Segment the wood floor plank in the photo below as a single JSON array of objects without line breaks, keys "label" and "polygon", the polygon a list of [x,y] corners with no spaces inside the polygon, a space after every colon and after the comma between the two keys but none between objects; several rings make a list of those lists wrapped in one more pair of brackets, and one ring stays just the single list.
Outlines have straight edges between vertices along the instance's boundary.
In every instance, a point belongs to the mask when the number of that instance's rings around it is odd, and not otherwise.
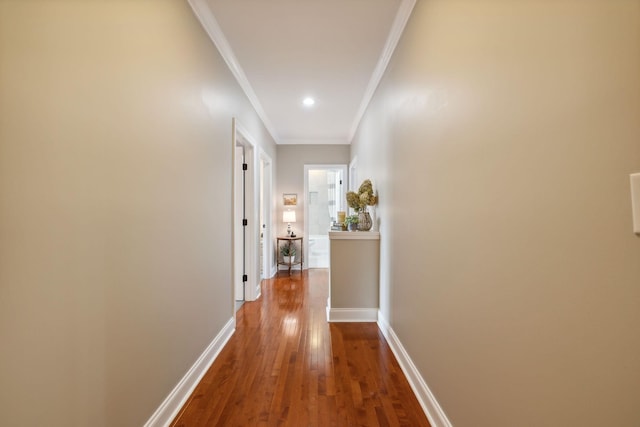
[{"label": "wood floor plank", "polygon": [[325,307],[328,294],[328,275],[326,270],[310,270],[303,273],[284,274],[262,283],[262,296],[258,301],[245,303],[237,312],[236,331],[171,425],[177,427],[206,426],[287,426],[350,427],[355,426],[428,427],[429,423],[389,347],[375,323],[327,323]]}]

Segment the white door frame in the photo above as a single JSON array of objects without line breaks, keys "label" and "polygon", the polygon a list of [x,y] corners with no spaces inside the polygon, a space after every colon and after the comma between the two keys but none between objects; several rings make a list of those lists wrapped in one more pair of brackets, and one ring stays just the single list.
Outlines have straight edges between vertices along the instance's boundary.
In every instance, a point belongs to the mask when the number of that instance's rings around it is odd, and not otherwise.
[{"label": "white door frame", "polygon": [[[309,199],[308,201],[309,187],[308,178],[309,170],[318,169],[341,169],[343,173],[342,195],[343,200],[341,201],[346,205],[346,198],[345,198],[347,186],[347,174],[348,168],[346,164],[305,164],[304,167],[304,207],[305,205],[304,214],[304,254],[309,254],[309,226],[308,228],[309,220]],[[304,268],[308,268],[308,263],[304,259]]]},{"label": "white door frame", "polygon": [[[259,245],[259,229],[258,225],[259,219],[258,209],[259,203],[257,190],[259,177],[256,172],[258,167],[256,144],[250,135],[237,119],[232,118],[232,134],[234,186],[232,193],[235,201],[237,189],[235,185],[236,168],[235,147],[240,146],[244,147],[245,161],[248,165],[245,181],[245,210],[248,223],[246,227],[245,265],[247,277],[245,288],[245,301],[252,301],[258,298],[260,293],[260,276],[258,263]],[[232,293],[235,306],[235,287],[237,263],[242,261],[241,257],[236,255],[236,246],[242,244],[242,234],[238,235],[238,222],[242,221],[241,215],[236,215],[234,207],[232,225],[232,270],[233,274],[232,285]]]},{"label": "white door frame", "polygon": [[356,155],[352,160],[349,165],[349,169],[348,186],[349,190],[357,192],[358,191],[357,174],[357,170],[358,160]]},{"label": "white door frame", "polygon": [[245,243],[243,240],[242,222],[237,219],[243,218],[243,207],[244,199],[242,181],[243,177],[242,166],[244,154],[244,146],[233,146],[233,187],[232,198],[233,202],[232,219],[233,230],[232,245],[232,254],[233,258],[232,267],[232,281],[234,301],[241,301],[245,299],[245,294],[244,285],[241,279],[244,267],[242,261]]},{"label": "white door frame", "polygon": [[261,188],[263,201],[262,206],[262,215],[264,223],[267,226],[261,230],[264,233],[263,238],[263,252],[262,256],[263,264],[262,269],[264,278],[271,278],[275,273],[275,265],[273,261],[273,252],[272,234],[273,224],[272,213],[275,209],[273,195],[273,165],[271,157],[266,154],[265,150],[260,149],[259,157],[261,165],[263,166],[263,179],[259,184],[259,188]]}]

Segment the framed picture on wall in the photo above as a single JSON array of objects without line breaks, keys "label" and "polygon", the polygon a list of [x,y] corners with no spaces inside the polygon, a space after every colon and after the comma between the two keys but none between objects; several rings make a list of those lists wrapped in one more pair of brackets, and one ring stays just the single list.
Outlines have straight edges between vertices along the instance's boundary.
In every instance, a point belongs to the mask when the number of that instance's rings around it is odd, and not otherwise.
[{"label": "framed picture on wall", "polygon": [[297,205],[297,194],[295,193],[283,193],[283,201],[285,206],[293,206]]}]

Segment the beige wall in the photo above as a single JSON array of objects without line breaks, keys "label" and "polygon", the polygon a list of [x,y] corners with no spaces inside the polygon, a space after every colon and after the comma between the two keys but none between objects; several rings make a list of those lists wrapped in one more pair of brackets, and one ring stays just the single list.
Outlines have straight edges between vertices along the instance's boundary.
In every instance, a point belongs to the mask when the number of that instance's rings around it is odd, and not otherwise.
[{"label": "beige wall", "polygon": [[366,239],[362,238],[350,240],[347,236],[342,238],[330,237],[330,304],[331,308],[353,309],[358,308],[372,308],[376,310],[379,308],[379,271],[377,267],[379,263],[379,240],[375,238]]},{"label": "beige wall", "polygon": [[349,161],[350,145],[278,145],[277,150],[277,160],[278,168],[276,172],[276,198],[275,235],[286,235],[286,224],[282,224],[282,213],[284,209],[282,198],[283,193],[297,193],[299,202],[295,208],[297,222],[291,225],[297,235],[302,235],[304,231],[304,165],[319,165],[338,164],[347,165]]},{"label": "beige wall", "polygon": [[379,216],[381,237],[381,308],[455,427],[546,425],[551,426],[640,426],[640,239],[632,233],[629,174],[640,170],[640,3],[636,0],[567,0],[561,1],[419,0],[396,52],[355,139],[351,154],[358,157],[359,178],[372,177],[380,195]]},{"label": "beige wall", "polygon": [[231,273],[231,122],[234,115],[275,160],[275,146],[185,1],[5,1],[0,3],[0,347],[0,424],[28,426],[136,426],[146,421],[232,315]]}]

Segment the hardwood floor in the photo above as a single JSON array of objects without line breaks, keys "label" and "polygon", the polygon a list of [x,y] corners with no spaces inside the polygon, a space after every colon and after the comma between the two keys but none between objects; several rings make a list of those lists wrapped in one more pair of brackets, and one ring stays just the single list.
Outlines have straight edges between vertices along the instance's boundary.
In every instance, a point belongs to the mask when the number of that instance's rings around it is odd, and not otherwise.
[{"label": "hardwood floor", "polygon": [[172,426],[338,426],[409,426],[413,427],[430,426],[395,358],[375,323],[327,323],[325,310],[328,293],[328,274],[326,270],[309,270],[304,272],[280,273],[278,277],[263,282],[262,296],[258,301],[245,303],[238,311],[236,332],[215,361],[175,420]]}]

